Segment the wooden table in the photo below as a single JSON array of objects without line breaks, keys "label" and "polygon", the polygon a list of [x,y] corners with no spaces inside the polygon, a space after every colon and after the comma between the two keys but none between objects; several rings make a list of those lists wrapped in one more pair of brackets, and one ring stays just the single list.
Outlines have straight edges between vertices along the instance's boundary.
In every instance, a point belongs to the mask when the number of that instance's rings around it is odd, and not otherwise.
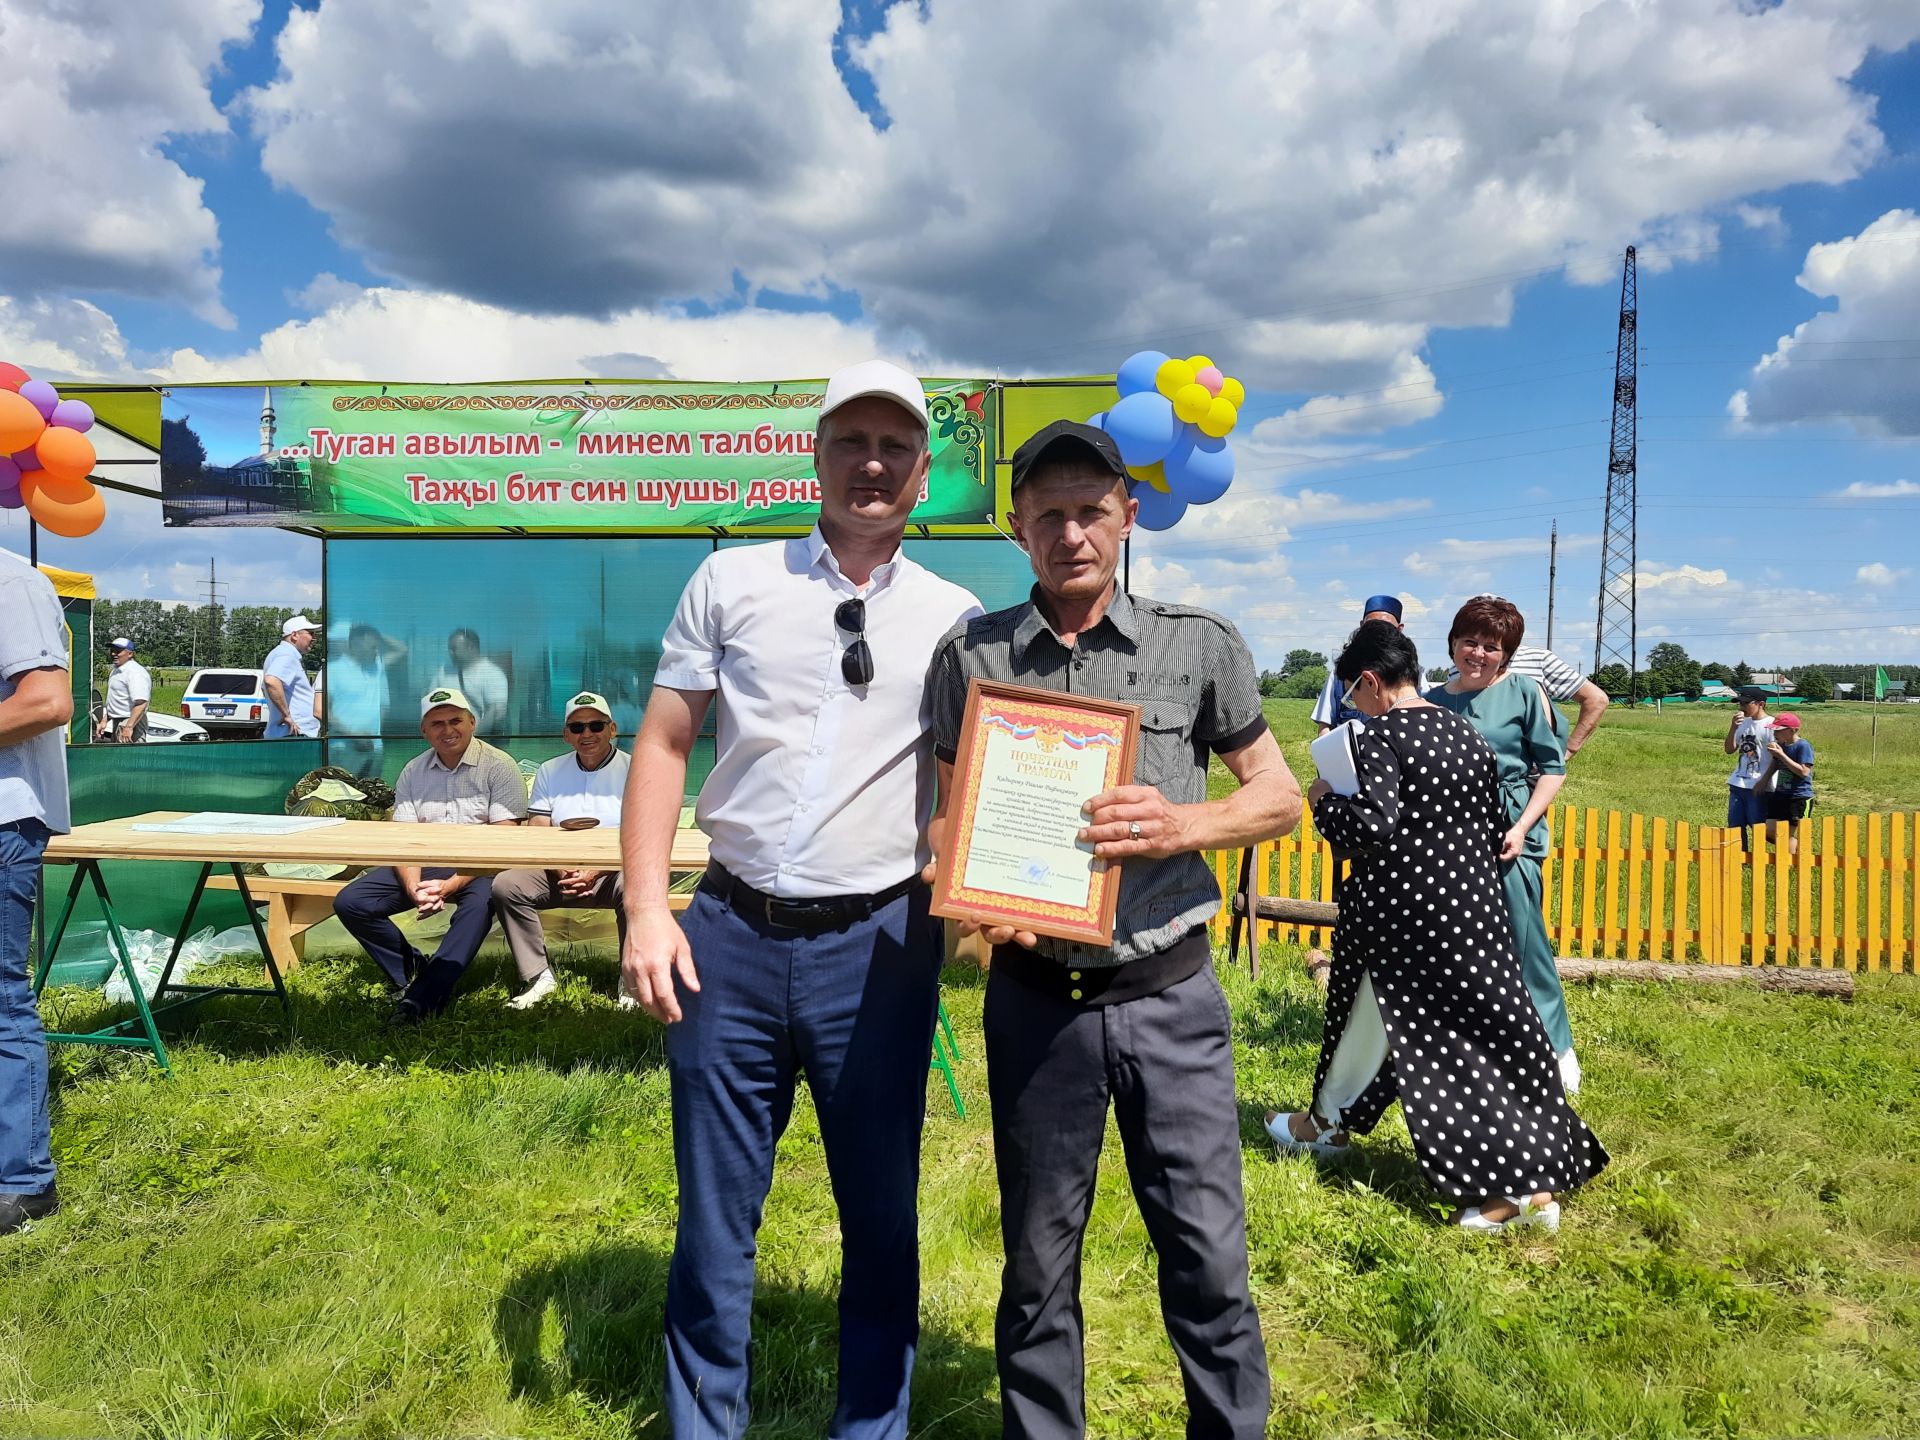
[{"label": "wooden table", "polygon": [[[293,890],[269,899],[271,933],[262,924],[243,867],[248,864],[393,865],[449,867],[466,875],[511,869],[620,868],[619,831],[609,828],[573,831],[544,827],[344,821],[287,835],[193,834],[142,831],[133,827],[185,818],[187,812],[154,812],[85,825],[52,839],[45,852],[46,863],[74,865],[75,872],[58,920],[42,943],[34,990],[41,993],[83,885],[90,881],[99,900],[115,956],[131,988],[137,1014],[120,1023],[89,1033],[49,1033],[47,1040],[146,1049],[164,1071],[169,1063],[153,1017],[220,994],[272,995],[288,1006],[279,958],[293,942]],[[199,863],[200,873],[150,1005],[132,963],[99,863],[110,859]],[[216,865],[231,872],[219,885],[238,890],[260,946],[271,987],[201,986],[171,983],[171,974]],[[669,863],[675,872],[703,871],[708,861],[708,838],[696,829],[676,832]],[[159,1003],[168,990],[183,997],[169,1004]],[[311,903],[319,893],[308,887],[300,899]],[[286,910],[274,924],[275,897]]]}]

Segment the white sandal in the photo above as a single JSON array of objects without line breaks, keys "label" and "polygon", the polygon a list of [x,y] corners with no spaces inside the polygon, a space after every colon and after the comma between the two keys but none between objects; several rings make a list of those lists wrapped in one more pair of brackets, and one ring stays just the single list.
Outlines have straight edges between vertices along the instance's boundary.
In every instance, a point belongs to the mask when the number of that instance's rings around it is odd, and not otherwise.
[{"label": "white sandal", "polygon": [[[1315,1137],[1309,1141],[1295,1138],[1290,1125],[1297,1112],[1276,1114],[1265,1122],[1266,1133],[1279,1150],[1292,1153],[1310,1153],[1323,1156],[1330,1156],[1344,1153],[1350,1148],[1344,1132],[1335,1127],[1322,1127],[1319,1121],[1310,1112],[1300,1115],[1315,1130]],[[1342,1135],[1340,1141],[1331,1141],[1325,1138],[1329,1135]]]},{"label": "white sandal", "polygon": [[1560,1223],[1560,1206],[1556,1200],[1550,1200],[1543,1206],[1535,1206],[1530,1197],[1508,1197],[1504,1198],[1518,1206],[1517,1214],[1498,1220],[1490,1220],[1483,1215],[1480,1206],[1471,1206],[1461,1212],[1457,1223],[1464,1230],[1477,1233],[1496,1233],[1514,1229],[1536,1227],[1557,1235]]}]

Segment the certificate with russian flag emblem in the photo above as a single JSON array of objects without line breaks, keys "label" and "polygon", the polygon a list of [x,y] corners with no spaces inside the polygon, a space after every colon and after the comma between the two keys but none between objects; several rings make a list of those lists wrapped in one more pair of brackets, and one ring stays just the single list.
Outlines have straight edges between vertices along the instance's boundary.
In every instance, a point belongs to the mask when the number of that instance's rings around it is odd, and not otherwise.
[{"label": "certificate with russian flag emblem", "polygon": [[1094,859],[1092,843],[1076,838],[1088,822],[1081,806],[1104,790],[1133,781],[1140,708],[1129,703],[977,679],[970,681],[954,768],[953,793],[946,798],[947,834],[937,858],[932,913],[1103,947],[1111,943],[1122,868]]}]

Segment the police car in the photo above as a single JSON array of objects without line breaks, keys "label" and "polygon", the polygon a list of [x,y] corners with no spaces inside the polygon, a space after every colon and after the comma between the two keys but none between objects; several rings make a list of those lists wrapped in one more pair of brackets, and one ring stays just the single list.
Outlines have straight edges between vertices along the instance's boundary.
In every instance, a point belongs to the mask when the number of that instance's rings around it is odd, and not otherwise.
[{"label": "police car", "polygon": [[216,737],[237,737],[258,738],[263,735],[270,711],[262,670],[221,667],[198,670],[192,676],[182,696],[179,715],[204,727]]}]

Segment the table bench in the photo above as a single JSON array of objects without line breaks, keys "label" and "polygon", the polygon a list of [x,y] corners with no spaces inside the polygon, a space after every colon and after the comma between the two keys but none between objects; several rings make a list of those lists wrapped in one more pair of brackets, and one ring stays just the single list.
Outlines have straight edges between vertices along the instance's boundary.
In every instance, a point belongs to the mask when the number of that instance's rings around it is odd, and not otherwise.
[{"label": "table bench", "polygon": [[[250,899],[264,903],[268,951],[283,977],[300,967],[304,960],[306,931],[332,917],[334,900],[349,880],[248,875],[244,884]],[[235,891],[242,887],[232,875],[212,875],[206,882],[208,889]],[[684,909],[693,899],[690,893],[670,894],[669,907],[676,911]]]},{"label": "table bench", "polygon": [[[75,867],[58,919],[44,933],[34,980],[35,997],[43,991],[82,888],[90,882],[100,903],[113,955],[131,988],[136,1014],[129,1019],[85,1033],[48,1033],[47,1040],[145,1050],[164,1071],[169,1063],[154,1017],[220,994],[274,996],[288,1010],[281,955],[298,964],[300,935],[331,911],[331,898],[342,882],[285,880],[244,874],[245,865],[288,864],[376,867],[386,865],[450,867],[460,873],[495,873],[508,869],[620,868],[619,831],[610,828],[570,831],[554,827],[418,824],[348,820],[284,835],[167,832],[135,828],[187,818],[186,812],[154,812],[80,826],[49,841],[45,863]],[[200,872],[150,1002],[132,962],[100,864],[108,859],[197,863]],[[238,891],[265,960],[267,987],[181,984],[171,980],[175,965],[216,866],[228,871],[217,886]],[[676,831],[669,861],[674,874],[702,872],[708,861],[707,837],[697,830]],[[268,927],[255,910],[255,891],[265,898]],[[181,998],[163,1004],[169,992]]]}]

